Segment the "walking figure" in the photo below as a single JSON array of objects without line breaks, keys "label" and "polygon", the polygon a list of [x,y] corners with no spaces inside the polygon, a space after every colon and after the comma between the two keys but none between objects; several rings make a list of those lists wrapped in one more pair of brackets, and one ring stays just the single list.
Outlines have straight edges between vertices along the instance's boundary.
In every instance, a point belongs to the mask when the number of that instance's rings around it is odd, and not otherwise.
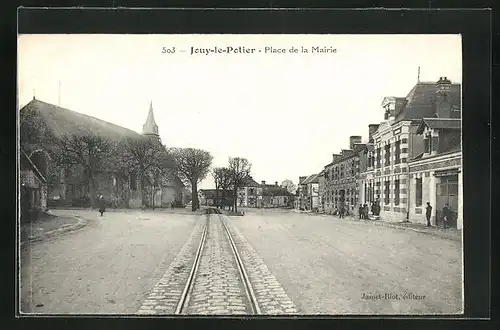
[{"label": "walking figure", "polygon": [[359,219],[363,219],[364,217],[364,209],[362,204],[360,204],[358,210],[359,215]]},{"label": "walking figure", "polygon": [[431,207],[430,202],[427,202],[426,212],[427,226],[430,227],[431,225],[430,220],[432,212],[432,205]]},{"label": "walking figure", "polygon": [[342,204],[340,205],[339,214],[339,218],[343,218],[345,210],[344,209],[344,205]]},{"label": "walking figure", "polygon": [[170,204],[171,204],[171,210],[174,210],[174,201],[172,200]]},{"label": "walking figure", "polygon": [[103,214],[105,211],[105,201],[102,195],[100,195],[98,203],[99,208],[100,216],[103,216]]}]

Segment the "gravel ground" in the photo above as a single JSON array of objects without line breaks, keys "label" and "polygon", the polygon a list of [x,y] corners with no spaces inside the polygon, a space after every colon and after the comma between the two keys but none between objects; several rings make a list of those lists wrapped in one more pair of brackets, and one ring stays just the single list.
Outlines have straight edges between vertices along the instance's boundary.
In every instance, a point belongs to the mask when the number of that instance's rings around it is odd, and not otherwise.
[{"label": "gravel ground", "polygon": [[75,314],[98,313],[105,314],[136,313],[148,292],[162,276],[170,263],[191,234],[197,221],[204,218],[197,215],[182,215],[148,211],[108,212],[101,218],[96,211],[78,210],[53,210],[55,216],[80,216],[88,220],[89,224],[83,229],[38,243],[32,244],[21,251],[21,311],[25,313],[49,313]]},{"label": "gravel ground", "polygon": [[22,242],[26,241],[28,238],[43,235],[43,234],[60,228],[64,226],[70,226],[76,224],[78,221],[78,219],[69,217],[61,216],[60,217],[56,216],[45,215],[42,219],[37,220],[30,223],[25,223],[20,226],[20,238]]},{"label": "gravel ground", "polygon": [[246,217],[230,217],[231,221],[259,254],[284,287],[290,297],[305,314],[449,314],[462,312],[462,284],[461,243],[408,230],[397,229],[360,222],[351,221],[325,216],[313,216],[277,210],[246,210]]}]

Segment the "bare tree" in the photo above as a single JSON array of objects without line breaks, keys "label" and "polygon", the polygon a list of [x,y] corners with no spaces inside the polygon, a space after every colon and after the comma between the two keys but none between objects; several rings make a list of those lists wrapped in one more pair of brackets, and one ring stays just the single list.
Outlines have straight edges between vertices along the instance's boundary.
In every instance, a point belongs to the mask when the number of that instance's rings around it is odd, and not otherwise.
[{"label": "bare tree", "polygon": [[76,166],[83,166],[84,179],[90,200],[91,206],[95,207],[96,179],[98,174],[111,167],[110,160],[112,159],[113,143],[104,137],[88,134],[90,135],[63,135],[59,138],[53,139],[54,146],[57,150],[55,154],[56,163],[66,168],[70,168]]},{"label": "bare tree", "polygon": [[[174,163],[169,156],[165,147],[159,142],[143,137],[132,139],[126,139],[120,146],[117,157],[118,171],[126,174],[129,176],[133,173],[137,173],[140,184],[140,193],[143,206],[147,206],[145,201],[146,197],[145,193],[148,187],[154,187],[158,182],[160,176],[165,174],[169,169],[173,167]],[[155,201],[151,201],[153,206]]]},{"label": "bare tree", "polygon": [[294,184],[292,180],[286,179],[282,182],[281,186],[287,190],[290,194],[295,194],[296,190],[297,190],[297,186]]},{"label": "bare tree", "polygon": [[[231,182],[231,177],[229,169],[226,167],[220,167],[212,169],[212,177],[213,175],[216,191],[216,195],[217,207],[219,207],[224,203],[220,203],[225,200],[227,190],[230,188]],[[221,192],[222,196],[218,193]]]},{"label": "bare tree", "polygon": [[191,186],[192,198],[192,211],[199,209],[198,191],[197,188],[199,183],[205,178],[209,171],[213,157],[208,151],[191,148],[174,148],[169,150],[172,156],[179,176],[186,184]]},{"label": "bare tree", "polygon": [[234,211],[237,212],[237,202],[238,198],[237,193],[238,188],[242,187],[249,176],[250,176],[251,166],[250,162],[245,158],[236,157],[232,158],[230,156],[229,161],[229,166],[228,166],[231,179],[232,188],[233,188]]}]

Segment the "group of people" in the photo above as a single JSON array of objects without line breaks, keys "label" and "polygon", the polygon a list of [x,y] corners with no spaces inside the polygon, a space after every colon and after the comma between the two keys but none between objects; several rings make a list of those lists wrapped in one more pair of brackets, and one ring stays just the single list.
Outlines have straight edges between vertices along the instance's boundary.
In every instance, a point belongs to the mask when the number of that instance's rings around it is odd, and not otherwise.
[{"label": "group of people", "polygon": [[[366,204],[361,205],[361,203],[358,210],[359,218],[360,219],[369,219],[369,209],[368,204],[364,203]],[[371,211],[373,216],[379,216],[380,212],[380,206],[378,201],[373,201],[371,207]]]}]

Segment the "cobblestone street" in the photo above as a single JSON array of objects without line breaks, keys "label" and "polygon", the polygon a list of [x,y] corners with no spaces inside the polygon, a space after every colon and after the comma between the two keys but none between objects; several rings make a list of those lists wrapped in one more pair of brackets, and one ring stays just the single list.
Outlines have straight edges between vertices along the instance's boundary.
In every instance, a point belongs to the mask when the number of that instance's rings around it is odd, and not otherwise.
[{"label": "cobblestone street", "polygon": [[327,216],[313,216],[280,210],[245,210],[246,216],[234,217],[153,211],[112,211],[99,218],[98,213],[84,210],[54,210],[55,215],[85,217],[89,225],[78,231],[30,244],[22,249],[21,275],[22,311],[29,313],[54,313],[151,314],[155,315],[174,314],[186,285],[207,219],[209,224],[205,241],[191,294],[185,305],[185,314],[234,315],[251,313],[248,296],[238,271],[236,259],[222,225],[225,221],[245,269],[259,312],[264,314],[437,314],[461,312],[461,242],[411,231]]}]

